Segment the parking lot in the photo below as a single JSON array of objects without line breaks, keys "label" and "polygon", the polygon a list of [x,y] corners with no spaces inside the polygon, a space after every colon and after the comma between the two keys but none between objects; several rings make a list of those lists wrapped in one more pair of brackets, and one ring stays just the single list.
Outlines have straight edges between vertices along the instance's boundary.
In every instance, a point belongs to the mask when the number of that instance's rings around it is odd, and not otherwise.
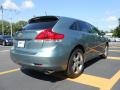
[{"label": "parking lot", "polygon": [[20,67],[12,62],[10,58],[9,51],[11,47],[12,46],[0,46],[0,90],[120,90],[120,43],[116,42],[112,42],[111,44],[110,42],[109,55],[107,59],[103,59],[99,57],[94,59],[92,63],[90,62],[86,63],[84,72],[82,75],[75,79],[66,78],[62,73],[54,73],[50,75],[46,75],[36,71],[28,70],[24,69],[20,69]]}]

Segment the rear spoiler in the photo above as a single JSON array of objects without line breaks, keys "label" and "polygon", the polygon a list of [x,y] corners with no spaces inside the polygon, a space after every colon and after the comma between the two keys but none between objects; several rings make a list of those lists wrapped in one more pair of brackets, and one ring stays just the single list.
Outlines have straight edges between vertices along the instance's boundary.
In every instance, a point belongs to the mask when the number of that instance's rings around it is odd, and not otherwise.
[{"label": "rear spoiler", "polygon": [[39,16],[41,17],[36,17],[29,20],[28,23],[35,23],[40,22],[44,22],[57,21],[58,19],[58,17],[54,16]]}]

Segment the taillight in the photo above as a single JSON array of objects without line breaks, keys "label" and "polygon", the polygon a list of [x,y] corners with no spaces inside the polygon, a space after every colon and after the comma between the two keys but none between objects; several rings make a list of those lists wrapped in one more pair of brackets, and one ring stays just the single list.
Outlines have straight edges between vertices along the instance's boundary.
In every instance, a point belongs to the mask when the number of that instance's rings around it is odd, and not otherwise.
[{"label": "taillight", "polygon": [[38,40],[60,40],[64,39],[64,34],[60,34],[52,31],[52,29],[46,29],[44,30],[37,35],[35,39]]}]

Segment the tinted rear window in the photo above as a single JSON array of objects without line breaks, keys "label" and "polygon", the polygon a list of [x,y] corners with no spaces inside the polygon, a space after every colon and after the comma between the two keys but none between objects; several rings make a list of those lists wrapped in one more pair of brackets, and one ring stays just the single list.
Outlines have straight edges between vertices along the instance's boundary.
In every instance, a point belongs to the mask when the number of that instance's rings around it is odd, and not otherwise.
[{"label": "tinted rear window", "polygon": [[54,26],[57,22],[58,21],[53,21],[51,22],[44,22],[32,23],[27,24],[24,28],[23,26],[23,30],[37,30],[49,28],[53,28]]},{"label": "tinted rear window", "polygon": [[57,23],[58,19],[57,17],[53,16],[42,16],[40,17],[36,17],[29,20],[27,25],[24,27],[23,26],[23,30],[37,30],[49,28],[53,28],[56,23]]}]

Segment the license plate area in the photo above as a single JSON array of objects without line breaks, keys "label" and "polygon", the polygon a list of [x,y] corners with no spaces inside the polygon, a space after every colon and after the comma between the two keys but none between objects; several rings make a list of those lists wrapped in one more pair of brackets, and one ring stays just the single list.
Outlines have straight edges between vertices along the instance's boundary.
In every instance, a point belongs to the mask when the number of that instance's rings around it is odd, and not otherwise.
[{"label": "license plate area", "polygon": [[26,47],[25,46],[25,41],[18,41],[17,47],[22,48]]}]

